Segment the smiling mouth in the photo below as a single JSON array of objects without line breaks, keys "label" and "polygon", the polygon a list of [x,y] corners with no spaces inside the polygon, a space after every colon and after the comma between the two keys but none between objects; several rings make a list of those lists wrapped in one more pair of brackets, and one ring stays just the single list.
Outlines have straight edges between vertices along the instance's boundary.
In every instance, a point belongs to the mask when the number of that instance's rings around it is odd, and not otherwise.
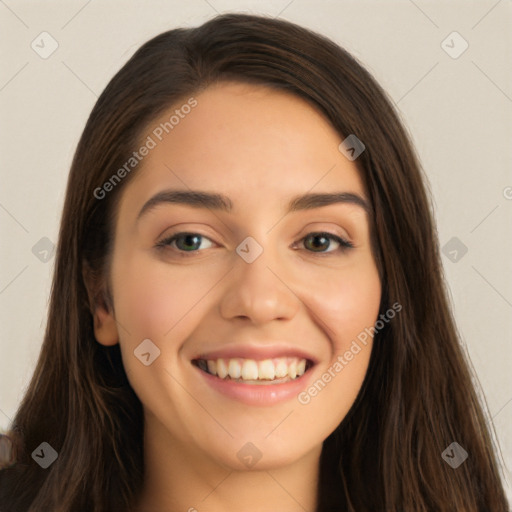
[{"label": "smiling mouth", "polygon": [[280,357],[270,359],[260,360],[237,358],[224,359],[222,358],[212,360],[200,359],[196,359],[192,360],[192,364],[208,374],[227,381],[232,381],[242,383],[259,385],[278,384],[289,382],[298,379],[312,367],[314,363],[307,359],[295,357]]}]

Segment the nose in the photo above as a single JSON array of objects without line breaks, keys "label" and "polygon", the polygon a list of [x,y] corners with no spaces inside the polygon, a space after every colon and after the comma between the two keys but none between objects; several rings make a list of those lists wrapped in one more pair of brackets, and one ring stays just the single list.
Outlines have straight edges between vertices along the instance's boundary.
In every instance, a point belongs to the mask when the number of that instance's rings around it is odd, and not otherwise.
[{"label": "nose", "polygon": [[289,320],[296,314],[300,307],[301,301],[293,291],[293,279],[283,266],[279,264],[278,257],[271,257],[265,250],[253,263],[248,263],[238,256],[234,262],[235,268],[227,275],[228,283],[221,300],[220,311],[223,318],[230,320],[237,318],[246,320],[254,324],[262,324],[277,320]]}]

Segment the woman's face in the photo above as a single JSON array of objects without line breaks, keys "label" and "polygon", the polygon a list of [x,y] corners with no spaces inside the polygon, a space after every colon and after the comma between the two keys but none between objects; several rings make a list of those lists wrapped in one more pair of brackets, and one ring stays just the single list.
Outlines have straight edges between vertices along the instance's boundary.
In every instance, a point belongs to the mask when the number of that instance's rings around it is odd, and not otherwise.
[{"label": "woman's face", "polygon": [[[339,425],[352,405],[364,379],[371,351],[371,337],[362,344],[357,338],[377,321],[382,288],[370,244],[369,216],[362,206],[354,202],[319,203],[302,199],[290,209],[291,201],[306,194],[355,194],[368,202],[356,165],[337,149],[342,139],[316,110],[299,98],[261,86],[223,82],[198,93],[194,108],[173,107],[150,126],[143,138],[151,148],[141,160],[132,181],[124,188],[119,205],[109,281],[113,302],[113,315],[105,311],[96,314],[96,337],[105,345],[119,343],[129,380],[144,407],[147,431],[161,436],[196,460],[215,462],[229,468],[271,468],[297,461],[309,454],[319,455],[323,440]],[[219,200],[179,202],[171,191],[221,194],[232,207],[223,209]],[[180,112],[167,132],[162,128],[177,108]],[[347,248],[337,237],[353,245]]]}]

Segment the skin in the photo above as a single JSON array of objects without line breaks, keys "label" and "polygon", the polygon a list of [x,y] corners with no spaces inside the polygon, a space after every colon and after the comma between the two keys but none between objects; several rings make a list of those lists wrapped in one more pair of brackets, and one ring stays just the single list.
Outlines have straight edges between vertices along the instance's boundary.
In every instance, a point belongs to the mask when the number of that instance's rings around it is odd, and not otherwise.
[{"label": "skin", "polygon": [[[367,369],[372,346],[371,341],[305,406],[295,398],[270,406],[249,406],[220,394],[207,385],[190,363],[195,354],[242,340],[264,345],[281,340],[310,351],[318,360],[309,383],[317,381],[348,349],[359,333],[377,321],[382,287],[370,245],[369,215],[354,204],[338,204],[284,214],[291,197],[309,192],[351,192],[367,198],[357,167],[337,149],[342,139],[320,113],[298,97],[261,86],[222,82],[195,95],[198,104],[144,159],[123,192],[119,205],[108,284],[113,298],[113,309],[100,304],[94,313],[96,340],[105,346],[119,343],[130,383],[143,404],[145,417],[145,487],[136,510],[142,512],[161,510],[215,512],[228,510],[300,512],[314,510],[322,441],[341,423],[358,394]],[[176,204],[160,204],[136,219],[147,199],[166,188],[193,189],[224,193],[234,204],[230,213]],[[158,248],[155,244],[170,235],[188,230],[203,236],[195,253],[174,247]],[[160,348],[160,356],[149,366],[142,365],[132,352],[147,337]],[[306,244],[306,234],[323,230],[348,239],[356,247],[342,252],[335,240]],[[249,235],[263,248],[263,253],[249,265],[234,250]],[[263,456],[252,469],[243,465],[236,454],[248,441],[254,444]],[[174,111],[175,106],[148,128],[148,133]]]}]

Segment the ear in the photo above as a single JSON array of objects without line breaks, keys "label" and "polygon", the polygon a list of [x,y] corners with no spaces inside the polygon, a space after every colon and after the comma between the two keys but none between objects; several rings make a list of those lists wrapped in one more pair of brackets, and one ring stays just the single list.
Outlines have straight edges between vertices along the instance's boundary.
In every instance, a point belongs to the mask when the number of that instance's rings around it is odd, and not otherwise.
[{"label": "ear", "polygon": [[104,276],[100,275],[89,266],[88,262],[84,262],[82,268],[82,273],[88,296],[88,306],[93,317],[94,331],[95,337],[98,343],[107,346],[113,346],[119,342],[119,337],[112,303],[106,285]]}]

